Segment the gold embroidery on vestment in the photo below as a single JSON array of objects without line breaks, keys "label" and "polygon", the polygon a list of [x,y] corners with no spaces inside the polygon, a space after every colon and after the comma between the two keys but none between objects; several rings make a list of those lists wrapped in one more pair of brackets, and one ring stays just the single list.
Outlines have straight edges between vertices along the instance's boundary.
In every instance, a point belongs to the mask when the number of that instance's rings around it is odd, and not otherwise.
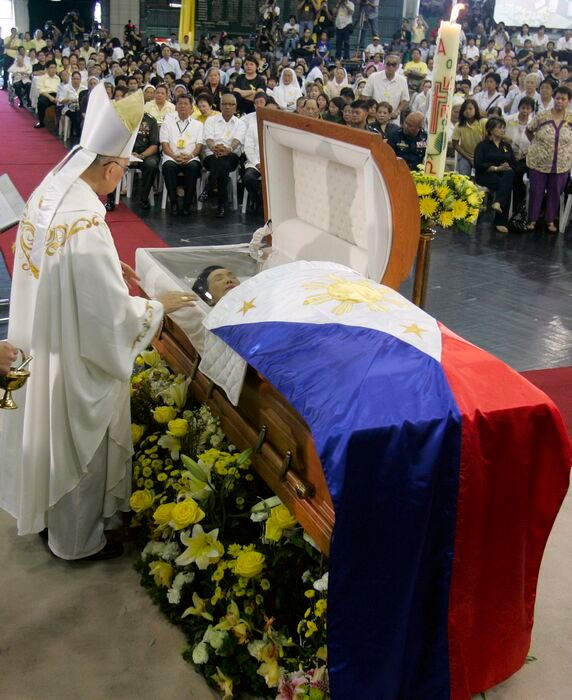
[{"label": "gold embroidery on vestment", "polygon": [[90,218],[84,217],[78,219],[70,224],[59,224],[49,229],[47,235],[45,243],[45,251],[48,256],[52,256],[62,248],[63,248],[68,240],[79,232],[101,225],[103,222],[97,215]]},{"label": "gold embroidery on vestment", "polygon": [[23,218],[20,223],[19,242],[20,248],[25,260],[22,264],[21,269],[32,274],[37,280],[39,276],[39,270],[31,261],[31,253],[34,241],[36,230],[35,226],[29,221]]},{"label": "gold embroidery on vestment", "polygon": [[145,310],[145,317],[143,323],[143,329],[138,335],[133,342],[131,350],[133,350],[137,344],[143,340],[152,326],[153,318],[153,306],[150,301],[146,301]]}]

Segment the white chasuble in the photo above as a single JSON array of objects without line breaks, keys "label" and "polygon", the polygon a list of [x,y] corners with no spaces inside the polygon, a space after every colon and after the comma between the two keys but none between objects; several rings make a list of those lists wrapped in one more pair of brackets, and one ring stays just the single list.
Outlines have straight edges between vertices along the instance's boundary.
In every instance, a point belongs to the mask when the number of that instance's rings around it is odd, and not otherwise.
[{"label": "white chasuble", "polygon": [[13,411],[0,411],[0,506],[17,518],[19,534],[40,532],[46,525],[47,511],[77,486],[102,442],[106,440],[107,463],[102,517],[109,518],[119,509],[127,511],[131,482],[130,462],[132,453],[129,382],[135,356],[149,344],[162,319],[163,307],[159,302],[130,296],[123,280],[119,258],[109,229],[104,221],[105,207],[85,181],[78,179],[71,187],[60,204],[45,234],[39,255],[31,256],[32,248],[37,249],[36,226],[42,215],[42,190],[36,191],[30,199],[19,228],[16,244],[8,340],[34,357],[30,366],[31,376],[26,387],[14,394],[20,409]]}]

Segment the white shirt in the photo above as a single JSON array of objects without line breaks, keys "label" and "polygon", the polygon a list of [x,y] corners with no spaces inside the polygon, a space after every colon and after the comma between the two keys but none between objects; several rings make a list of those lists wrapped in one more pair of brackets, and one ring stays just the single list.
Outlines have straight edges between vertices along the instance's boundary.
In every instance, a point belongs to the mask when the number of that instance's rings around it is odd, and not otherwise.
[{"label": "white shirt", "polygon": [[532,45],[535,50],[537,49],[541,50],[545,49],[549,39],[548,35],[544,33],[544,36],[540,36],[536,33],[532,38]]},{"label": "white shirt", "polygon": [[[71,100],[77,103],[79,100],[79,95],[81,91],[86,89],[85,85],[81,85],[77,90],[72,86],[71,81],[64,85],[60,85],[57,95],[57,99],[59,104],[64,100]],[[62,114],[65,114],[69,109],[70,103],[65,103],[67,104],[63,105]]]},{"label": "white shirt", "polygon": [[475,87],[479,84],[482,79],[482,75],[472,76],[470,75],[465,78],[460,74],[459,73],[456,77],[456,82],[460,82],[462,80],[469,80],[471,84],[471,93],[473,92]]},{"label": "white shirt", "polygon": [[505,66],[501,66],[496,70],[497,74],[501,77],[502,82],[503,81],[508,77],[510,69]]},{"label": "white shirt", "polygon": [[[521,99],[527,95],[525,91],[520,92],[520,90],[514,98],[513,98],[510,110],[510,114],[516,114],[518,111]],[[537,109],[540,102],[540,96],[538,92],[535,92],[533,99],[535,103],[535,109]]]},{"label": "white shirt", "polygon": [[[204,124],[203,142],[205,145],[205,156],[212,155],[212,151],[208,148],[207,141],[212,139],[217,144],[221,144],[230,147],[234,139],[238,140],[243,146],[246,132],[246,124],[234,115],[227,123],[222,114],[208,118]],[[234,153],[240,154],[240,146]]]},{"label": "white shirt", "polygon": [[31,83],[31,74],[32,70],[30,65],[25,62],[20,66],[15,62],[9,67],[8,72],[12,74],[14,83],[21,82],[24,84]]},{"label": "white shirt", "polygon": [[384,53],[383,46],[379,42],[377,46],[372,43],[366,47],[366,48],[365,52],[367,57],[372,58],[377,53],[381,54],[382,56]]},{"label": "white shirt", "polygon": [[257,169],[256,167],[260,162],[260,158],[258,132],[257,120],[248,120],[244,143],[244,150],[247,160],[245,167],[246,169],[251,168]]},{"label": "white shirt", "polygon": [[[402,75],[396,73],[391,80],[387,78],[385,70],[380,72],[374,73],[368,77],[364,90],[362,94],[366,97],[371,97],[378,102],[384,101],[389,102],[395,111],[403,99],[409,101],[409,91],[406,78]],[[394,120],[397,124],[399,120]]]},{"label": "white shirt", "polygon": [[[297,22],[293,25],[289,22],[284,25],[283,30],[283,34],[286,39],[298,37],[299,33],[299,25]],[[290,33],[293,33],[293,36],[290,36]]]},{"label": "white shirt", "polygon": [[335,27],[338,29],[343,29],[353,22],[353,13],[355,9],[355,4],[349,0],[344,4],[341,4],[336,15],[335,22]]},{"label": "white shirt", "polygon": [[171,72],[175,73],[176,80],[180,78],[182,74],[179,63],[177,60],[172,57],[168,59],[162,58],[157,62],[156,67],[156,72],[158,76],[163,77],[166,73]]},{"label": "white shirt", "polygon": [[500,92],[496,92],[491,96],[489,96],[486,90],[482,90],[482,91],[473,96],[478,105],[482,117],[486,118],[488,109],[495,107],[497,107],[503,110],[505,101]]},{"label": "white shirt", "polygon": [[[516,158],[519,159],[526,155],[530,142],[525,133],[527,125],[521,125],[518,120],[518,114],[514,114],[506,118],[506,136],[511,140],[511,144]],[[529,115],[529,122],[530,122],[532,115]]]},{"label": "white shirt", "polygon": [[475,45],[471,46],[467,45],[463,50],[463,56],[468,60],[473,60],[475,61],[479,59],[480,53],[479,48]]},{"label": "white shirt", "polygon": [[[190,155],[194,150],[197,145],[203,142],[203,125],[197,120],[189,118],[182,121],[176,113],[171,113],[166,116],[160,128],[160,143],[168,143],[175,154],[181,154]],[[162,163],[175,160],[163,152]],[[192,160],[199,160],[199,156],[195,156]]]},{"label": "white shirt", "polygon": [[123,49],[120,47],[115,47],[112,53],[112,57],[113,61],[118,61],[122,60],[125,56]]},{"label": "white shirt", "polygon": [[557,40],[556,47],[557,51],[572,51],[572,37],[568,39],[562,37]]}]

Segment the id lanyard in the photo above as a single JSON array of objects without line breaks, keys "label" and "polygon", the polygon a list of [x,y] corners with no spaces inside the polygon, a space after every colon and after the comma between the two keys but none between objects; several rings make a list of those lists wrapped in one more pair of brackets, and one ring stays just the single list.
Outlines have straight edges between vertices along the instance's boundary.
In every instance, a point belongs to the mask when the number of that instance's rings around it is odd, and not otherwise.
[{"label": "id lanyard", "polygon": [[[182,137],[184,133],[185,133],[189,125],[190,121],[188,118],[184,128],[181,131],[181,127],[178,121],[177,123],[177,127],[181,136]],[[186,144],[186,139],[184,138],[180,138],[177,142],[177,148],[181,149],[185,148]]]}]

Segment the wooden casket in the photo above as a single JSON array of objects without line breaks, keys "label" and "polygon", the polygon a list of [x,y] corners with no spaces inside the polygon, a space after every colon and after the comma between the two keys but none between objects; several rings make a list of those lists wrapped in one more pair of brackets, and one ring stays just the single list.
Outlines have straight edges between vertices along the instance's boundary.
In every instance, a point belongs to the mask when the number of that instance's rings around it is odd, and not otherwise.
[{"label": "wooden casket", "polygon": [[[291,115],[262,110],[258,115],[266,217],[272,220],[272,246],[259,250],[256,245],[137,251],[137,268],[147,295],[154,296],[169,289],[189,290],[201,269],[215,263],[232,269],[244,282],[213,307],[186,309],[169,317],[154,344],[175,370],[194,377],[190,389],[218,415],[228,436],[240,449],[255,446],[255,468],[329,558],[328,619],[328,662],[333,698],[465,700],[507,678],[523,664],[530,647],[535,594],[542,553],[569,481],[570,445],[561,417],[550,400],[502,362],[462,339],[424,314],[422,327],[395,322],[400,334],[434,331],[440,351],[433,355],[413,349],[414,340],[394,342],[388,325],[373,335],[367,313],[375,304],[363,303],[364,316],[352,326],[336,321],[333,309],[322,313],[320,342],[316,326],[300,330],[316,303],[292,290],[324,289],[322,282],[303,285],[298,269],[339,266],[370,290],[399,297],[396,307],[416,315],[424,313],[394,293],[410,272],[419,239],[419,211],[413,179],[406,167],[378,136]],[[234,351],[243,370],[231,378],[214,365],[226,362],[225,348]],[[291,315],[278,331],[278,317],[264,317],[267,308],[281,305]],[[254,310],[236,333],[245,301]],[[213,337],[223,345],[213,353]],[[391,290],[369,283],[380,280]]]},{"label": "wooden casket", "polygon": [[[419,241],[419,212],[416,191],[407,166],[379,136],[316,120],[270,110],[259,110],[258,115],[265,218],[272,221],[272,246],[262,252],[258,263],[248,254],[248,246],[230,246],[145,250],[137,251],[137,268],[145,292],[151,297],[168,289],[190,290],[197,274],[208,264],[228,265],[242,278],[255,274],[256,270],[295,260],[326,260],[346,265],[375,281],[380,281],[397,290],[411,269]],[[254,466],[272,490],[284,501],[324,553],[328,552],[334,519],[333,506],[308,426],[277,390],[249,366],[237,406],[232,405],[224,391],[198,369],[202,343],[201,316],[183,310],[166,319],[161,333],[153,343],[174,370],[193,377],[191,389],[198,401],[207,403],[220,420],[227,435],[241,449],[256,447]]]}]

